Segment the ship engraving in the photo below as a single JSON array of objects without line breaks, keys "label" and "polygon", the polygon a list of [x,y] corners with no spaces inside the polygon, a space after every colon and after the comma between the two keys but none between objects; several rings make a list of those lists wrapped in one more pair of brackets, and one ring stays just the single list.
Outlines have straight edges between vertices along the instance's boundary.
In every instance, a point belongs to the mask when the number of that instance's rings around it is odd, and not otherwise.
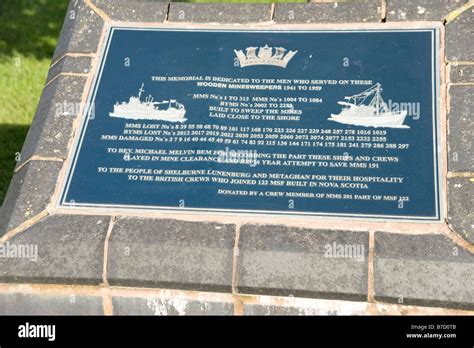
[{"label": "ship engraving", "polygon": [[137,120],[157,120],[171,122],[178,122],[182,123],[186,121],[184,117],[186,113],[184,105],[172,99],[159,102],[155,102],[153,97],[150,95],[146,97],[144,101],[140,100],[144,91],[144,82],[142,85],[138,92],[138,96],[131,96],[128,102],[117,102],[114,106],[113,112],[109,113],[109,116],[113,117]]},{"label": "ship engraving", "polygon": [[405,128],[409,128],[409,126],[403,124],[407,115],[407,110],[392,111],[381,97],[382,87],[380,83],[376,83],[375,85],[360,93],[352,96],[344,97],[345,101],[339,101],[338,104],[344,106],[339,114],[332,114],[328,120],[349,125],[368,127]]}]

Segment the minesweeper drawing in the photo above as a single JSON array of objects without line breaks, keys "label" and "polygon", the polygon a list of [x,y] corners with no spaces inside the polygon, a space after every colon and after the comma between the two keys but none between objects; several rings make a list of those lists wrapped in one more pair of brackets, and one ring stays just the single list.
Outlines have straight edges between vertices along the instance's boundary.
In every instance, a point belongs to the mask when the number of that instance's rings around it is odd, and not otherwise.
[{"label": "minesweeper drawing", "polygon": [[[345,97],[345,101],[339,101],[338,104],[345,106],[339,114],[332,114],[328,120],[350,125],[369,127],[410,128],[403,124],[407,114],[407,110],[394,111],[393,113],[381,97],[382,87],[380,83],[376,83],[375,85],[360,93],[352,96]],[[374,97],[367,103],[371,96]]]},{"label": "minesweeper drawing", "polygon": [[187,120],[184,118],[186,111],[184,105],[174,100],[170,99],[169,101],[165,100],[161,102],[155,102],[153,97],[150,94],[143,102],[141,99],[142,94],[144,91],[144,82],[139,90],[138,96],[131,96],[128,102],[116,103],[113,111],[108,116],[114,117],[138,120],[144,119],[149,120],[158,120],[172,122],[184,122]]}]

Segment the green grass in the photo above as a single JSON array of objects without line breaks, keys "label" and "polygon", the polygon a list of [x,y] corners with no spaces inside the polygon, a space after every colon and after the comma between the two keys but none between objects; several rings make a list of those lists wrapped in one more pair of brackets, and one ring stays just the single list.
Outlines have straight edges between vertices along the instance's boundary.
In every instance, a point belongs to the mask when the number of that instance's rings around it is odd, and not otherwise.
[{"label": "green grass", "polygon": [[67,6],[67,0],[0,0],[0,204],[2,203],[7,188],[11,179],[17,156],[21,149],[28,130],[29,125],[34,115],[60,31]]}]

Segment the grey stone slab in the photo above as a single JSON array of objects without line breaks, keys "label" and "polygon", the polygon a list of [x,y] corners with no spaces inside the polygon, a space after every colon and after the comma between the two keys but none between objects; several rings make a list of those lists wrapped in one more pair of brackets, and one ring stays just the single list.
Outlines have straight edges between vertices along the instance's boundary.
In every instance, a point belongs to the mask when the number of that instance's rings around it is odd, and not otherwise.
[{"label": "grey stone slab", "polygon": [[339,299],[362,300],[367,300],[367,273],[368,233],[356,232],[316,230],[278,226],[270,226],[246,225],[241,227],[239,245],[239,256],[237,264],[237,288],[240,293],[245,293]]},{"label": "grey stone slab", "polygon": [[279,3],[275,5],[275,10],[274,21],[282,23],[325,23],[380,22],[382,18],[381,11],[381,3],[377,0],[365,0],[354,2],[335,2],[313,3]]},{"label": "grey stone slab", "polygon": [[162,22],[166,19],[169,3],[166,2],[135,0],[92,0],[93,4],[106,13],[112,20],[132,22]]},{"label": "grey stone slab", "polygon": [[473,64],[455,65],[451,64],[450,69],[450,83],[474,83],[474,62]]},{"label": "grey stone slab", "polygon": [[[102,216],[52,215],[42,220],[25,231],[18,234],[3,245],[3,254],[8,256],[0,258],[0,282],[31,283],[91,284],[98,284],[102,283],[104,250],[104,245],[110,218]],[[14,249],[23,250],[22,254],[13,254]]]},{"label": "grey stone slab", "polygon": [[474,41],[474,7],[472,7],[465,11],[451,22],[446,25],[446,60],[451,61],[474,61],[474,45],[472,44]]},{"label": "grey stone slab", "polygon": [[448,170],[452,172],[474,172],[474,146],[473,142],[474,126],[474,119],[472,116],[472,111],[474,108],[474,85],[457,85],[449,87],[449,101],[448,124]]},{"label": "grey stone slab", "polygon": [[53,62],[60,58],[66,53],[94,53],[97,51],[104,23],[101,17],[85,4],[84,0],[70,0],[69,6],[65,18],[58,43],[58,44],[53,57]]},{"label": "grey stone slab", "polygon": [[271,4],[234,4],[216,3],[211,4],[199,3],[195,4],[187,3],[171,3],[168,17],[169,21],[174,22],[215,23],[250,23],[268,21],[271,19]]},{"label": "grey stone slab", "polygon": [[387,0],[386,11],[387,11],[386,20],[387,22],[398,21],[440,21],[451,12],[457,9],[467,2],[466,0],[403,0],[404,1],[396,0]]},{"label": "grey stone slab", "polygon": [[232,261],[233,247],[235,236],[235,226],[215,223],[188,222],[175,220],[155,219],[121,218],[116,223],[113,229],[109,243],[108,273],[110,284],[117,285],[153,287],[216,291],[230,291],[232,283]]},{"label": "grey stone slab", "polygon": [[65,159],[67,155],[68,146],[73,132],[73,123],[82,105],[82,96],[87,78],[76,76],[60,76],[44,89],[37,109],[23,146],[20,160],[17,164],[17,168],[22,164],[33,156],[50,157]]},{"label": "grey stone slab", "polygon": [[448,222],[455,232],[459,234],[469,242],[474,245],[474,178],[468,178],[458,177],[456,178],[448,178]]},{"label": "grey stone slab", "polygon": [[196,300],[162,298],[152,297],[147,298],[119,297],[114,296],[112,299],[113,303],[113,311],[114,315],[157,315],[161,316],[168,315],[234,315],[234,308],[233,303],[213,302],[200,301]]},{"label": "grey stone slab", "polygon": [[374,273],[375,291],[375,299],[379,301],[398,303],[408,305],[435,306],[450,308],[459,308],[470,309],[474,308],[474,255],[458,246],[445,236],[441,235],[405,235],[376,232],[375,239]]},{"label": "grey stone slab", "polygon": [[27,316],[34,315],[103,315],[103,302],[101,297],[94,296],[56,295],[49,295],[15,293],[11,294],[0,294],[0,315],[25,315]]},{"label": "grey stone slab", "polygon": [[58,75],[62,73],[86,74],[90,73],[91,69],[92,59],[91,57],[83,57],[79,56],[75,57],[65,56],[50,68],[48,74],[46,82],[49,82]]},{"label": "grey stone slab", "polygon": [[55,188],[57,178],[62,165],[62,162],[40,161],[33,161],[28,163],[18,172],[13,176],[2,207],[0,225],[0,236],[30,219],[45,209],[49,203]]}]

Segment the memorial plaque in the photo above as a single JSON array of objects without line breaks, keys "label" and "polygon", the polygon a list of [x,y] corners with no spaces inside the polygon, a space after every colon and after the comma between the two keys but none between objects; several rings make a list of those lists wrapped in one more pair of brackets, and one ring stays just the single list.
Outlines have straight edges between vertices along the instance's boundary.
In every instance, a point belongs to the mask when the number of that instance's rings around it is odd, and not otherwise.
[{"label": "memorial plaque", "polygon": [[328,30],[289,26],[275,29],[143,28],[115,27],[110,29],[75,144],[59,203],[60,207],[201,211],[414,220],[440,220],[439,138],[438,94],[439,90],[439,29],[432,27],[417,29],[384,29]]}]

